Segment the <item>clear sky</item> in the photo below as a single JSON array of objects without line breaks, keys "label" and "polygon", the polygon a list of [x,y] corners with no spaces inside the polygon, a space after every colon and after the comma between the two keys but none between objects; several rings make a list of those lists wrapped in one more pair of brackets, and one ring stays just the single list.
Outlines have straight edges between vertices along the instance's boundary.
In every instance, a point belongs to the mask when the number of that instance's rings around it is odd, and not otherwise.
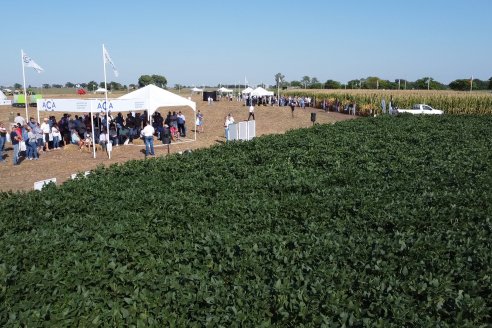
[{"label": "clear sky", "polygon": [[322,82],[331,79],[342,82],[372,76],[393,80],[400,78],[412,81],[428,76],[446,84],[456,79],[473,77],[484,80],[492,78],[492,0],[413,0],[409,1],[387,0],[302,0],[200,1],[196,0],[178,1],[147,0],[125,1],[22,0],[18,5],[3,6],[0,18],[0,85],[9,86],[22,81],[21,48],[46,71],[40,74],[30,68],[26,72],[27,85],[40,86],[44,83],[57,84],[104,81],[101,44],[105,44],[120,74],[116,78],[108,65],[107,80],[124,84],[136,83],[142,74],[156,74],[166,76],[169,85],[210,85],[244,83],[245,76],[251,85],[262,83],[274,84],[274,74],[281,72],[287,81],[301,80],[304,75],[315,77]]}]

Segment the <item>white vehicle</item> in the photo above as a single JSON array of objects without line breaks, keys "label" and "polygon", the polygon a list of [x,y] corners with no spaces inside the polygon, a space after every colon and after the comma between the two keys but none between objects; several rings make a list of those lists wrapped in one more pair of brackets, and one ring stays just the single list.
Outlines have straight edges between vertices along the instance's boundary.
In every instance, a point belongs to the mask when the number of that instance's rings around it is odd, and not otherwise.
[{"label": "white vehicle", "polygon": [[424,104],[416,104],[411,108],[413,109],[397,109],[397,113],[399,114],[403,113],[420,114],[425,114],[440,115],[444,114],[442,110],[435,109],[428,105]]}]

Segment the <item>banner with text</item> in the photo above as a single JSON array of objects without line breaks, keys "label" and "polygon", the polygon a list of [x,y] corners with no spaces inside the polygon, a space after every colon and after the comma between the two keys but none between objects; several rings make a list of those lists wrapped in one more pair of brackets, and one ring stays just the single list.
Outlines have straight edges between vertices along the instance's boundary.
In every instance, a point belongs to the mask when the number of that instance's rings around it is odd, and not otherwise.
[{"label": "banner with text", "polygon": [[144,110],[148,108],[146,99],[131,99],[127,100],[123,99],[112,99],[107,102],[103,99],[89,99],[85,100],[77,99],[37,99],[37,108],[38,112],[83,112],[87,113],[91,111],[94,112],[101,112],[105,113],[108,109],[111,113],[120,112],[127,112]]}]

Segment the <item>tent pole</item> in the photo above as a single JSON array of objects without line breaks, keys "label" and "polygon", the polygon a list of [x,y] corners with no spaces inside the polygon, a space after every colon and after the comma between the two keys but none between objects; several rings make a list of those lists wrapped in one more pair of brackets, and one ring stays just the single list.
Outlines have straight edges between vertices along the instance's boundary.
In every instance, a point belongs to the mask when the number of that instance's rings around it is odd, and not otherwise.
[{"label": "tent pole", "polygon": [[92,100],[90,103],[90,117],[91,121],[92,137],[93,152],[93,156],[94,160],[96,158],[95,145],[95,139],[94,122],[93,115]]}]

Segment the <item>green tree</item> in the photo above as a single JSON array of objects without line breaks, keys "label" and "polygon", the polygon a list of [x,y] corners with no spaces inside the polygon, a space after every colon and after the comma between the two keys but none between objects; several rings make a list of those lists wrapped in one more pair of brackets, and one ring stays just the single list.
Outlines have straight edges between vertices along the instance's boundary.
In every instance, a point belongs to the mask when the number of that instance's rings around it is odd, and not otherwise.
[{"label": "green tree", "polygon": [[138,79],[138,83],[139,87],[143,87],[153,83],[153,80],[151,76],[149,75],[143,75]]},{"label": "green tree", "polygon": [[45,84],[47,83],[43,84],[42,83],[42,88],[45,89],[46,89],[50,88],[50,84]]},{"label": "green tree", "polygon": [[108,89],[113,90],[122,90],[123,88],[123,87],[120,83],[112,81],[108,84]]},{"label": "green tree", "polygon": [[151,77],[153,81],[154,82],[152,83],[161,88],[166,88],[167,86],[167,80],[164,76],[158,75],[152,75]]},{"label": "green tree", "polygon": [[98,86],[97,82],[93,81],[90,81],[87,85],[88,90],[90,91],[94,91],[96,90]]},{"label": "green tree", "polygon": [[304,85],[299,81],[291,81],[290,84],[291,87],[301,87]]},{"label": "green tree", "polygon": [[74,88],[75,86],[75,84],[70,82],[66,82],[65,87],[68,88]]},{"label": "green tree", "polygon": [[341,83],[337,81],[333,80],[327,80],[324,84],[324,88],[327,89],[340,89],[341,87]]},{"label": "green tree", "polygon": [[347,88],[352,89],[356,89],[360,87],[360,80],[351,80],[347,82]]},{"label": "green tree", "polygon": [[283,74],[279,73],[275,74],[275,80],[276,86],[277,88],[281,88],[283,83],[284,83],[285,79],[285,76]]},{"label": "green tree", "polygon": [[470,80],[464,79],[457,79],[459,80],[455,80],[450,83],[449,86],[452,90],[459,91],[466,91],[470,89]]},{"label": "green tree", "polygon": [[311,82],[311,78],[308,76],[303,76],[301,80],[301,84],[304,86],[305,90],[307,87]]},{"label": "green tree", "polygon": [[488,89],[491,90],[492,90],[492,76],[490,79],[489,77]]},{"label": "green tree", "polygon": [[22,87],[23,86],[19,83],[15,83],[14,85],[14,89],[21,89]]},{"label": "green tree", "polygon": [[445,89],[445,86],[441,83],[437,81],[430,77],[426,77],[419,79],[414,82],[414,88],[417,89],[424,90],[428,89],[433,90],[441,90]]}]

